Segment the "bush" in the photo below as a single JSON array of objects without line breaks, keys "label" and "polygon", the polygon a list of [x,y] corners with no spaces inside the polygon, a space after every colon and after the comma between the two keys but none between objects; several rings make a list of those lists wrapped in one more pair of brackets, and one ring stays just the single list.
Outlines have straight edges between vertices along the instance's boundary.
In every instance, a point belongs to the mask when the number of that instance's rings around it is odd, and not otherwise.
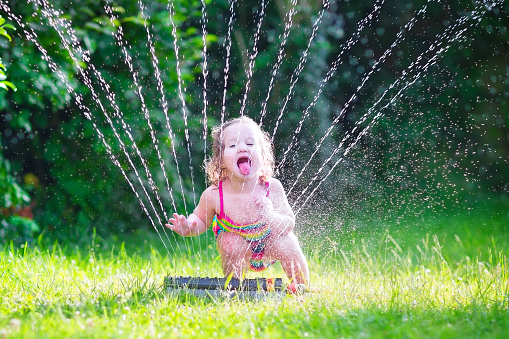
[{"label": "bush", "polygon": [[[0,234],[0,243],[4,244],[10,241],[17,245],[27,242],[31,242],[38,231],[39,227],[33,219],[30,207],[22,207],[30,202],[30,195],[16,182],[15,178],[11,173],[11,164],[3,155],[3,149],[1,141],[0,143]],[[16,92],[16,87],[10,82],[6,80],[6,68],[0,59],[0,89],[7,90],[10,88]],[[7,33],[6,28],[15,29],[10,25],[5,23],[5,19],[0,16],[0,35],[11,41],[11,37]]]}]

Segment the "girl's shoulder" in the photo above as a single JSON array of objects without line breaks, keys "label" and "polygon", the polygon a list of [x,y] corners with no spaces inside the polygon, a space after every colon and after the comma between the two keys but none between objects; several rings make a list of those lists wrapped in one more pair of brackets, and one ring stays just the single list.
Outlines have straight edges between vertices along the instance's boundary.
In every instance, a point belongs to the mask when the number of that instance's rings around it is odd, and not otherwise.
[{"label": "girl's shoulder", "polygon": [[214,185],[210,185],[204,192],[203,195],[205,195],[208,197],[219,197],[219,190],[218,186]]},{"label": "girl's shoulder", "polygon": [[200,205],[208,206],[207,207],[207,209],[212,209],[216,210],[218,208],[220,199],[219,198],[219,191],[217,186],[211,185],[202,192],[200,199]]},{"label": "girl's shoulder", "polygon": [[268,186],[271,193],[284,193],[284,188],[280,181],[277,179],[273,177],[271,177],[268,181]]},{"label": "girl's shoulder", "polygon": [[278,187],[282,187],[282,186],[281,182],[277,179],[273,177],[272,177],[267,181],[270,187],[276,186]]},{"label": "girl's shoulder", "polygon": [[274,178],[270,178],[268,182],[269,182],[269,196],[273,203],[275,209],[288,211],[288,210],[292,211],[288,204],[288,199],[285,190],[283,186],[279,180]]},{"label": "girl's shoulder", "polygon": [[218,186],[214,185],[210,185],[204,192],[201,197],[205,197],[208,202],[213,202],[214,204],[219,203],[219,190]]}]

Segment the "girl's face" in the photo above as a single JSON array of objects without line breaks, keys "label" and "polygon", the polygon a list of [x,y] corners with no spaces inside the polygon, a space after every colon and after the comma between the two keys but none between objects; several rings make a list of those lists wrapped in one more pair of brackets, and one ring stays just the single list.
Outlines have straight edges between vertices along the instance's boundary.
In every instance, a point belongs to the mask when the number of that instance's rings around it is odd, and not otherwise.
[{"label": "girl's face", "polygon": [[222,162],[228,171],[228,175],[232,175],[243,180],[259,176],[258,172],[261,166],[262,158],[261,148],[259,142],[259,132],[255,127],[248,124],[236,123],[223,129],[223,157]]}]

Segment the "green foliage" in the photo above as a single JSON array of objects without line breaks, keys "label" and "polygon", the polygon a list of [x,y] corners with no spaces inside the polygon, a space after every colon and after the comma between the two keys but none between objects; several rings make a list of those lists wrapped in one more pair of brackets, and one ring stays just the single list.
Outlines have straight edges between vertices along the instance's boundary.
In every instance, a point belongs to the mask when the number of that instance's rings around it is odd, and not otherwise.
[{"label": "green foliage", "polygon": [[[11,241],[17,245],[33,241],[35,236],[39,230],[37,223],[31,218],[20,216],[16,214],[19,209],[30,202],[30,196],[16,181],[15,177],[11,173],[11,165],[9,161],[4,158],[2,143],[0,139],[0,234],[0,243],[4,244]],[[0,58],[0,88],[6,90],[10,88],[16,92],[17,88],[12,83],[6,80],[5,67]],[[14,29],[12,25],[5,23],[5,19],[0,16],[0,35],[11,41],[11,38],[5,29],[7,28]]]},{"label": "green foliage", "polygon": [[[476,23],[466,20],[464,40],[447,42],[443,34],[462,15],[483,6],[463,0],[450,5],[421,1],[406,3],[396,0],[386,3],[372,17],[374,1],[330,2],[330,7],[322,12],[321,3],[297,3],[279,69],[274,71],[291,2],[267,1],[266,15],[262,24],[244,113],[258,120],[267,95],[263,128],[270,133],[278,126],[275,142],[276,158],[281,161],[286,150],[292,148],[280,167],[279,176],[287,188],[298,179],[289,199],[300,206],[299,194],[309,186],[316,187],[319,181],[322,188],[314,207],[337,208],[355,200],[355,208],[375,202],[382,208],[394,204],[412,209],[412,201],[429,199],[433,207],[476,202],[486,191],[507,194],[508,173],[504,168],[509,154],[507,100],[507,3],[489,11]],[[189,214],[205,182],[202,167],[206,143],[203,139],[201,1],[174,0],[173,17],[164,1],[147,1],[142,10],[137,1],[116,1],[107,14],[103,4],[90,0],[73,1],[57,0],[51,3],[71,30],[54,29],[40,5],[18,1],[10,5],[14,14],[22,18],[28,29],[19,31],[2,57],[9,62],[9,75],[15,79],[18,91],[2,92],[0,98],[2,144],[18,181],[27,174],[37,179],[30,191],[35,218],[45,230],[62,238],[81,239],[95,227],[101,235],[161,225],[165,214],[175,209]],[[261,3],[257,1],[235,2],[226,101],[226,118],[240,114]],[[207,26],[207,113],[209,125],[221,119],[230,1],[206,1]],[[439,47],[448,47],[423,74],[396,99],[399,92]],[[402,28],[426,6],[426,13],[410,28]],[[83,50],[69,51],[64,43],[72,41]],[[41,58],[42,48],[56,67]],[[362,18],[372,20],[358,31]],[[268,87],[274,73],[273,86],[268,96]],[[158,64],[156,70],[149,41]],[[176,46],[172,23],[176,23]],[[402,38],[393,46],[401,30]],[[37,44],[29,38],[36,35]],[[320,24],[311,29],[320,17]],[[330,170],[330,177],[321,181]],[[121,43],[116,38],[122,32]],[[185,111],[179,89],[185,101]]]},{"label": "green foliage", "polygon": [[17,246],[23,244],[29,243],[33,243],[35,238],[40,231],[38,224],[31,218],[23,217],[15,215],[8,216],[10,217],[0,219],[0,243],[5,244],[11,242]]},{"label": "green foliage", "polygon": [[4,158],[0,152],[0,191],[2,194],[0,197],[0,205],[4,208],[9,208],[23,205],[29,202],[30,198],[28,194],[20,187],[11,174],[10,167],[10,162]]},{"label": "green foliage", "polygon": [[[311,38],[311,27],[318,19],[320,4],[297,5],[289,37],[284,49],[284,60],[276,75],[263,126],[271,133],[281,112],[283,121],[274,140],[279,162],[291,143],[294,147],[280,170],[281,180],[292,186],[304,165],[309,167],[297,184],[297,191],[302,191],[316,172],[327,173],[336,160],[340,163],[324,183],[320,202],[355,199],[364,193],[375,195],[376,184],[381,188],[383,199],[400,194],[421,198],[456,201],[475,200],[479,190],[508,194],[508,172],[502,169],[509,154],[507,92],[503,86],[509,81],[505,70],[507,50],[509,6],[505,3],[485,13],[479,22],[465,25],[465,38],[459,41],[448,41],[459,36],[455,33],[443,34],[457,26],[461,15],[467,15],[469,11],[486,9],[482,4],[465,1],[456,2],[453,7],[422,1],[407,3],[393,1],[383,4],[378,12],[374,12],[373,1],[347,2],[331,1],[329,9],[325,11],[288,104],[283,113],[282,108],[302,54]],[[269,4],[262,28],[246,112],[256,119],[259,115],[282,41],[283,24],[290,7],[287,2],[277,1]],[[246,55],[252,53],[253,37],[258,17],[248,20],[261,6],[253,2],[238,4],[238,25],[234,35],[230,78],[234,79],[229,94],[228,111],[238,112],[243,98],[247,69]],[[218,36],[225,37],[225,26],[210,27]],[[210,91],[211,102],[220,101],[223,93]],[[211,64],[212,71],[221,74],[222,63]],[[223,78],[219,78],[209,87],[221,89]],[[357,138],[371,122],[375,123],[358,142]],[[426,71],[417,76],[429,59],[434,60]],[[323,82],[334,64],[335,68],[327,82]],[[404,28],[411,18],[415,20],[415,25]],[[403,90],[404,86],[414,80],[414,84]],[[321,140],[330,126],[328,137]],[[294,133],[302,125],[301,134]],[[425,15],[418,13],[426,7]],[[441,46],[446,49],[436,54]],[[370,20],[361,26],[360,21]],[[308,164],[315,151],[314,159]]]},{"label": "green foliage", "polygon": [[[2,128],[7,149],[6,157],[10,159],[14,172],[33,175],[39,184],[33,187],[32,203],[36,219],[49,233],[61,238],[81,238],[95,226],[100,234],[105,234],[152,226],[134,193],[119,169],[114,166],[108,148],[112,150],[117,162],[125,172],[159,227],[161,222],[155,217],[141,185],[147,189],[161,216],[161,211],[155,199],[155,192],[150,189],[140,154],[153,176],[158,192],[166,207],[171,206],[169,192],[152,139],[145,113],[149,115],[169,180],[169,188],[177,192],[182,191],[172,154],[173,146],[184,171],[190,161],[198,169],[202,160],[193,158],[188,161],[184,135],[185,131],[178,91],[173,38],[170,17],[165,4],[152,3],[142,13],[135,2],[125,1],[117,2],[113,8],[114,20],[106,13],[102,4],[94,1],[83,1],[76,3],[57,1],[53,6],[64,9],[61,18],[71,23],[78,44],[91,53],[88,64],[76,51],[66,49],[58,32],[53,29],[40,9],[19,2],[13,5],[13,13],[21,16],[26,24],[36,30],[37,42],[59,69],[55,73],[41,57],[41,51],[27,36],[25,30],[13,38],[14,46],[10,54],[12,76],[22,79],[16,93],[0,96],[0,107],[5,117]],[[195,10],[198,2],[176,1],[177,23],[177,34],[181,48],[179,57],[182,74],[182,87],[187,89],[186,102],[191,102],[202,42],[200,33],[188,26],[201,14]],[[158,88],[145,25],[158,34],[151,37],[154,46],[163,88]],[[174,193],[177,206],[183,206],[183,195],[192,205],[191,182],[183,181],[183,193]],[[190,138],[198,138],[202,130],[199,117],[190,117],[187,123],[190,130],[196,131]],[[169,142],[166,119],[160,102],[164,93],[174,138]],[[121,27],[124,33],[121,40],[129,48],[124,51],[113,36]],[[140,182],[134,174],[130,161],[125,157],[126,151],[140,176]],[[110,87],[108,93],[100,83],[99,73]],[[140,86],[145,106],[136,93],[136,86]],[[86,86],[85,76],[92,80],[93,89]],[[84,99],[82,107],[76,101],[76,95]],[[197,173],[196,181],[203,183],[203,175]],[[126,56],[133,59],[131,65],[125,64]],[[106,118],[106,114],[113,119],[111,125]],[[135,150],[133,142],[138,146],[139,152]],[[187,109],[195,110],[190,103]],[[86,110],[91,112],[89,121]],[[124,121],[129,127],[124,129]]]},{"label": "green foliage", "polygon": [[[3,64],[1,58],[0,61],[0,89],[2,89],[6,90],[10,88],[15,91],[16,91],[16,87],[11,82],[7,81],[6,80],[7,77],[5,73],[6,69],[6,68]],[[15,29],[11,24],[5,23],[5,19],[1,16],[0,17],[0,35],[6,38],[11,42],[11,38],[9,34],[7,33],[6,28]]]}]

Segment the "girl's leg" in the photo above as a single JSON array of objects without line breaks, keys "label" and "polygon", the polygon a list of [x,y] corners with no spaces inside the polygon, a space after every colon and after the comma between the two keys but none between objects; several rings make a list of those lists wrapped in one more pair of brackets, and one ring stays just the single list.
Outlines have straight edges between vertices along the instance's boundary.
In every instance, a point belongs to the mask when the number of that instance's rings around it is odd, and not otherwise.
[{"label": "girl's leg", "polygon": [[226,278],[232,274],[232,277],[239,279],[243,278],[244,273],[247,269],[251,252],[249,245],[242,237],[236,234],[228,232],[221,232],[217,239],[218,250],[221,258],[223,273]]},{"label": "girl's leg", "polygon": [[309,284],[309,271],[307,262],[299,244],[297,238],[293,232],[291,232],[286,236],[282,236],[269,242],[266,249],[265,254],[268,258],[279,260],[286,275],[292,282],[300,284]]}]

